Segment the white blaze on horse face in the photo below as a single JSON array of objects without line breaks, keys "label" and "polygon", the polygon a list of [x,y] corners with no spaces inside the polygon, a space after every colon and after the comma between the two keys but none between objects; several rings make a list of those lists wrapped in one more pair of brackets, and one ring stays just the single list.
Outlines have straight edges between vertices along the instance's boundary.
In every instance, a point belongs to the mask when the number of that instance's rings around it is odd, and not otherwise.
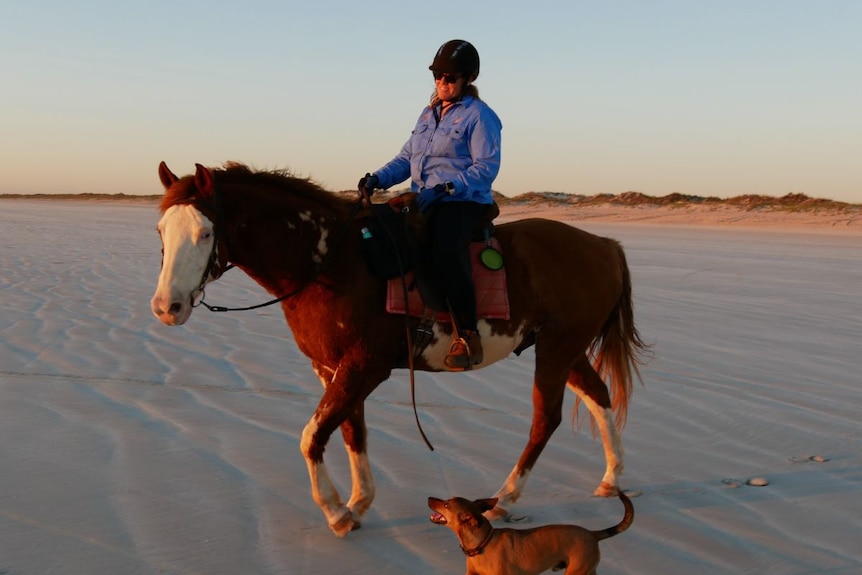
[{"label": "white blaze on horse face", "polygon": [[163,260],[156,290],[151,301],[151,310],[166,325],[181,325],[187,321],[192,311],[192,300],[195,296],[210,257],[214,243],[213,223],[199,211],[190,205],[184,204],[173,206],[166,210],[157,227],[163,244]]}]

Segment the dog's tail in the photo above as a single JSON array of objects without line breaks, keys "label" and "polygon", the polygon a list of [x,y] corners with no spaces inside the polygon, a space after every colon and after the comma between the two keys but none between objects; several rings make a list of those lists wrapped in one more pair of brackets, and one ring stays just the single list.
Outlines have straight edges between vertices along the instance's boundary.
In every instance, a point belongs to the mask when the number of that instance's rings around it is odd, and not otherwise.
[{"label": "dog's tail", "polygon": [[624,506],[625,510],[624,516],[620,522],[615,526],[602,530],[593,532],[599,541],[616,535],[626,530],[632,525],[634,517],[634,507],[630,500],[622,490],[618,490],[618,495]]}]

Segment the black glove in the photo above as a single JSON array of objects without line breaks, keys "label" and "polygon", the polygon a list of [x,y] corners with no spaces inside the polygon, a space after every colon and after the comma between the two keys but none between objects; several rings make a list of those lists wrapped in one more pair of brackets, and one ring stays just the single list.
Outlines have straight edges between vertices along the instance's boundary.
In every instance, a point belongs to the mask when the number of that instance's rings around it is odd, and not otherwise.
[{"label": "black glove", "polygon": [[454,185],[450,182],[443,184],[438,184],[431,188],[423,188],[419,193],[416,199],[420,212],[424,213],[440,200],[449,195],[454,191]]},{"label": "black glove", "polygon": [[375,175],[366,172],[365,176],[360,179],[358,183],[358,190],[361,197],[367,196],[370,197],[373,195],[375,188],[377,188],[379,184],[379,178]]}]

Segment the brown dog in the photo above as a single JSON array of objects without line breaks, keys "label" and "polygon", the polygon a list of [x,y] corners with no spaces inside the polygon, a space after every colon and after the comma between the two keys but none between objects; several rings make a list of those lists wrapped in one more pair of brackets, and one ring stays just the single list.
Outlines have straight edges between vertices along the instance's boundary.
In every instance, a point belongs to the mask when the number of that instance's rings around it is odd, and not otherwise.
[{"label": "brown dog", "polygon": [[429,520],[437,524],[445,525],[454,531],[466,556],[467,575],[535,575],[551,569],[555,571],[565,569],[565,575],[594,575],[600,559],[599,542],[624,531],[632,524],[634,517],[634,508],[628,497],[620,490],[619,497],[626,510],[620,524],[597,532],[573,525],[550,525],[521,530],[508,528],[498,529],[494,528],[483,513],[494,508],[497,502],[496,498],[471,501],[460,497],[445,500],[429,497],[428,504],[433,512]]}]

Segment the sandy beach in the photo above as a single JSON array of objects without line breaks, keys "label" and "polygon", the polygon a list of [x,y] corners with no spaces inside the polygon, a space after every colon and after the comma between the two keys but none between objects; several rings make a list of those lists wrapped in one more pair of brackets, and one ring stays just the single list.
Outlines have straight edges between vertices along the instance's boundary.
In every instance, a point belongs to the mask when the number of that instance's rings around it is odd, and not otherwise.
[{"label": "sandy beach", "polygon": [[[378,494],[359,531],[335,539],[311,498],[306,467],[299,451],[299,437],[321,394],[320,384],[276,308],[216,315],[198,308],[184,327],[165,327],[148,308],[161,263],[156,202],[0,199],[0,285],[5,306],[0,318],[0,574],[199,575],[463,573],[465,560],[451,531],[428,521],[427,496],[489,497],[499,488],[521,451],[530,428],[532,351],[466,375],[417,373],[418,416],[436,451],[426,449],[413,420],[407,372],[397,371],[366,403],[371,462]],[[709,575],[862,575],[862,388],[859,343],[862,330],[862,225],[858,213],[796,213],[695,208],[506,206],[500,221],[536,216],[558,219],[623,242],[632,272],[636,321],[654,355],[634,393],[622,439],[627,453],[623,487],[632,494],[637,516],[630,530],[602,543],[602,575],[686,573]],[[623,516],[619,500],[591,497],[605,467],[601,444],[584,424],[578,431],[570,420],[575,396],[568,394],[561,426],[542,455],[514,512],[520,527],[571,522],[593,529],[609,527]],[[240,306],[263,302],[269,295],[238,271],[229,273],[206,291],[210,303]],[[347,460],[337,433],[327,452],[327,464],[343,493],[349,480]]]}]

